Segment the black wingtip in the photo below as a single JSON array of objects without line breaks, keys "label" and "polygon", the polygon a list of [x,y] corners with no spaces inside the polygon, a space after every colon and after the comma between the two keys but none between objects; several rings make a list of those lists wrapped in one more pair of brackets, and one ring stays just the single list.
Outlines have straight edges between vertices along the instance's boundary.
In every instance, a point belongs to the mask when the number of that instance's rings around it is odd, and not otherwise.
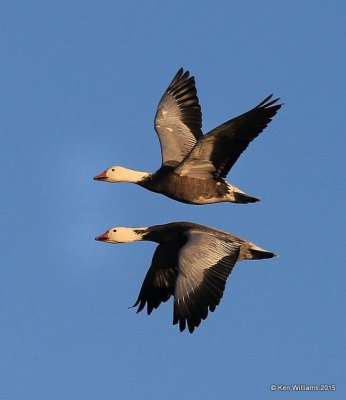
[{"label": "black wingtip", "polygon": [[174,315],[172,324],[175,325],[179,324],[179,331],[181,332],[185,331],[186,327],[188,328],[188,331],[191,335],[199,325],[199,323],[195,326],[191,321],[183,319],[178,319],[176,315]]},{"label": "black wingtip", "polygon": [[[167,91],[179,82],[182,81],[186,81],[189,77],[189,72],[187,69],[185,72],[182,66],[177,72],[171,82],[167,90]],[[193,78],[192,76],[191,78]]]},{"label": "black wingtip", "polygon": [[281,98],[276,98],[272,100],[273,94],[271,94],[268,96],[260,103],[255,107],[256,109],[259,108],[267,108],[274,105],[274,103],[276,107],[281,108],[282,105],[284,105],[284,103],[276,104],[280,99]]},{"label": "black wingtip", "polygon": [[184,69],[182,66],[177,72],[174,78],[173,77],[173,81],[177,80],[186,79],[189,77],[189,71],[187,70],[184,71]]},{"label": "black wingtip", "polygon": [[183,67],[180,67],[175,76],[174,79],[180,79],[183,74],[184,70]]},{"label": "black wingtip", "polygon": [[128,309],[134,308],[138,306],[137,311],[136,309],[136,314],[137,314],[142,311],[145,305],[145,302],[141,302],[140,299],[137,299],[137,300],[133,305],[128,307]]}]

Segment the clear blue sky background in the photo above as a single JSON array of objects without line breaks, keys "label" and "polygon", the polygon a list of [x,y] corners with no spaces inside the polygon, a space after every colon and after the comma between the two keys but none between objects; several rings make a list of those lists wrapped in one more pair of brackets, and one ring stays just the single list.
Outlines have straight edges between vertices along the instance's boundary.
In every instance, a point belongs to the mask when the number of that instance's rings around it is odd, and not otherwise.
[{"label": "clear blue sky background", "polygon": [[[345,399],[345,355],[345,177],[343,173],[345,150],[346,3],[342,1],[103,1],[11,1],[1,2],[1,87],[0,92],[1,162],[0,377],[0,398],[5,400],[182,399],[253,399],[284,398]],[[229,176],[229,180],[244,190],[262,199],[261,203],[246,205],[223,204],[200,207],[184,205],[129,184],[112,185],[93,181],[92,176],[115,164],[146,171],[156,171],[161,160],[159,144],[152,125],[157,103],[178,68],[184,65],[196,78],[205,132],[230,118],[248,110],[273,91],[285,104],[268,129],[245,152]],[[93,241],[95,236],[112,226],[145,226],[187,219],[231,232],[280,254],[279,259],[238,263],[228,282],[222,303],[193,334],[181,333],[172,324],[172,302],[166,303],[150,316],[127,309],[135,301],[156,244],[141,243],[113,246]],[[270,384],[337,384],[336,393],[272,393]]]}]

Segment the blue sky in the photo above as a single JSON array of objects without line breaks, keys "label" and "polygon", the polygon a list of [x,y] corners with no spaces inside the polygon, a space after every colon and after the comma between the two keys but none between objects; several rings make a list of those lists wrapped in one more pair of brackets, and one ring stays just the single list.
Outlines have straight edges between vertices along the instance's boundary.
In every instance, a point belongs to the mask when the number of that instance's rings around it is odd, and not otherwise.
[{"label": "blue sky", "polygon": [[[345,215],[344,137],[346,4],[341,1],[240,1],[128,2],[108,1],[5,1],[1,3],[1,159],[2,192],[1,204],[0,335],[0,398],[8,400],[151,399],[211,399],[306,398],[307,393],[271,393],[270,384],[337,384],[337,392],[314,393],[313,399],[345,399],[345,265],[344,261]],[[222,204],[200,207],[181,204],[133,185],[95,183],[91,177],[114,164],[144,171],[156,171],[161,161],[159,144],[152,125],[157,103],[179,66],[189,69],[196,78],[205,132],[254,106],[272,92],[286,104],[265,132],[247,149],[229,175],[229,180],[246,192],[261,198],[262,202],[248,205]],[[154,250],[153,242],[113,246],[93,241],[95,236],[112,226],[145,226],[188,219],[240,235],[281,256],[271,260],[238,263],[228,282],[220,307],[191,335],[172,326],[172,302],[165,303],[149,317],[127,308],[135,302]]]}]

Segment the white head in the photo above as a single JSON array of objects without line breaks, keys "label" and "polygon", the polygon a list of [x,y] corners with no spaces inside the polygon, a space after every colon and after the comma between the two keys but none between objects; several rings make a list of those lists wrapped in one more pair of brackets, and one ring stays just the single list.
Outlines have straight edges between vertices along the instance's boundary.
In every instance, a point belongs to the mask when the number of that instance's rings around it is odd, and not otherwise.
[{"label": "white head", "polygon": [[116,227],[110,229],[103,234],[95,238],[95,240],[100,241],[111,243],[125,243],[142,240],[145,232],[147,229],[146,227],[138,228]]},{"label": "white head", "polygon": [[98,180],[108,182],[114,183],[119,182],[126,182],[137,183],[141,181],[141,180],[150,175],[147,173],[133,170],[129,169],[119,166],[112,166],[98,175],[94,177],[94,180]]}]

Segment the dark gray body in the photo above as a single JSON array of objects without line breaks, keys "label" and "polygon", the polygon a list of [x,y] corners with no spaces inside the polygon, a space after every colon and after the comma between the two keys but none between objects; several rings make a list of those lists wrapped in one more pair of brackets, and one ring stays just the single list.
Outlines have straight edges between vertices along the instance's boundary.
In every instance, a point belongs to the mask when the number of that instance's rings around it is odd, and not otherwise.
[{"label": "dark gray body", "polygon": [[178,324],[181,332],[187,327],[191,334],[207,316],[209,311],[213,312],[223,296],[227,279],[231,273],[237,261],[272,258],[275,254],[267,251],[251,242],[228,233],[205,226],[189,222],[175,222],[167,224],[135,229],[134,232],[140,235],[142,240],[154,241],[159,244],[154,253],[151,265],[144,280],[138,297],[134,305],[139,313],[146,305],[148,315],[162,303],[174,295],[173,324]]},{"label": "dark gray body", "polygon": [[244,260],[261,259],[271,258],[275,256],[275,254],[266,250],[247,240],[224,231],[207,226],[185,221],[180,221],[178,222],[172,222],[167,224],[151,226],[144,235],[142,240],[152,241],[161,244],[168,244],[177,248],[181,248],[186,242],[186,234],[190,231],[201,232],[210,234],[225,242],[234,242],[241,246],[238,258],[238,261]]},{"label": "dark gray body", "polygon": [[189,204],[194,204],[198,205],[210,203],[226,202],[249,203],[259,201],[259,199],[245,194],[235,187],[229,184],[223,179],[200,179],[188,176],[181,176],[176,173],[174,167],[165,166],[149,177],[138,183],[141,186],[147,189],[167,196],[175,200]]}]

